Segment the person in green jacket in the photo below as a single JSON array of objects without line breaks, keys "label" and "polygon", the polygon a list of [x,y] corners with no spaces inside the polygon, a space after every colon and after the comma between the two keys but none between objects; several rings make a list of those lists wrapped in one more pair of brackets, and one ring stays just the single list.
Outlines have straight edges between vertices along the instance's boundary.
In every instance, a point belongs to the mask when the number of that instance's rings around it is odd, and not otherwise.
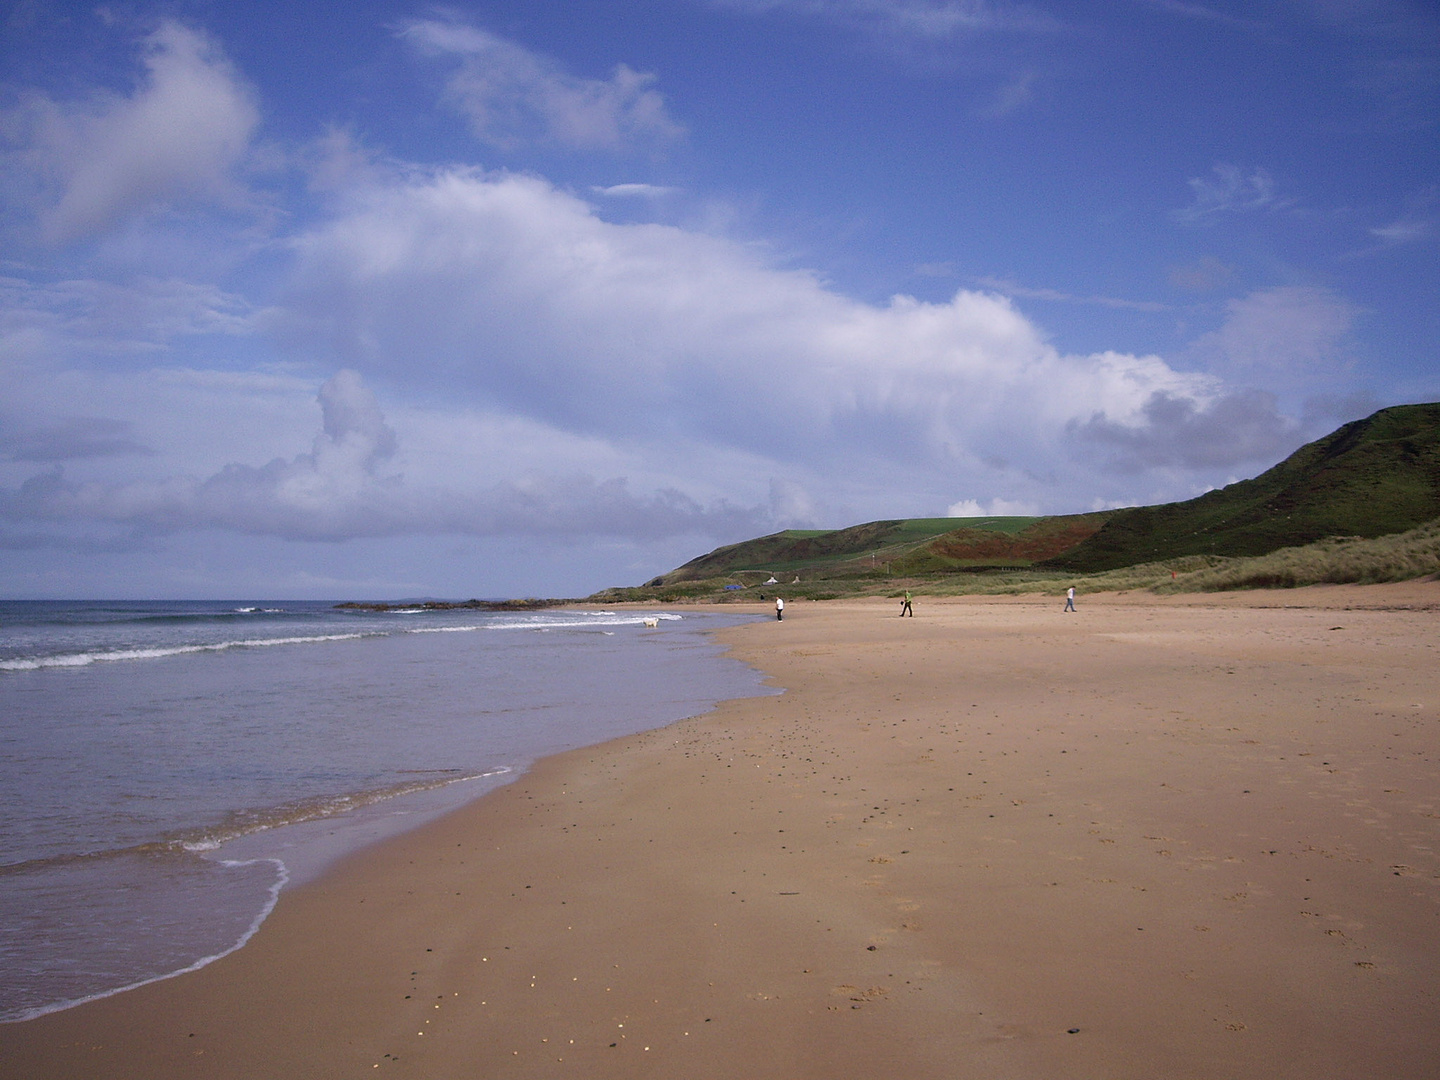
[{"label": "person in green jacket", "polygon": [[913,611],[912,604],[911,593],[908,589],[904,594],[900,616],[903,617],[907,615],[913,617]]}]

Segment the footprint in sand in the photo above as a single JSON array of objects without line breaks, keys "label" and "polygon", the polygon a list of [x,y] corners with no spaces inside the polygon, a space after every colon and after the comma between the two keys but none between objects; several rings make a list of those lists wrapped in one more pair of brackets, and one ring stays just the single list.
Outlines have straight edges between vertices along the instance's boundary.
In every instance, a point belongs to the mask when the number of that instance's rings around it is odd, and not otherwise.
[{"label": "footprint in sand", "polygon": [[888,994],[888,988],[880,986],[873,986],[863,990],[856,986],[849,984],[842,984],[832,989],[832,996],[844,997],[850,1001],[858,1004],[852,1007],[873,1002],[882,998]]}]

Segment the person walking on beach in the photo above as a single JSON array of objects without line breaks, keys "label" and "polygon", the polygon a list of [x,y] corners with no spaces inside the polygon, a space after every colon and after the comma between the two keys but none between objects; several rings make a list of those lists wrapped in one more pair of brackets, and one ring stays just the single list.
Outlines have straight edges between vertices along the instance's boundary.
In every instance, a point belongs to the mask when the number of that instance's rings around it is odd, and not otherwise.
[{"label": "person walking on beach", "polygon": [[904,594],[900,615],[901,618],[907,615],[913,617],[913,611],[912,604],[911,593],[908,589]]},{"label": "person walking on beach", "polygon": [[1075,589],[1072,585],[1068,590],[1065,608],[1062,610],[1065,612],[1076,612],[1074,601],[1075,593]]},{"label": "person walking on beach", "polygon": [[775,603],[776,605],[776,615],[777,621],[783,621],[784,602],[783,598],[777,596]]}]

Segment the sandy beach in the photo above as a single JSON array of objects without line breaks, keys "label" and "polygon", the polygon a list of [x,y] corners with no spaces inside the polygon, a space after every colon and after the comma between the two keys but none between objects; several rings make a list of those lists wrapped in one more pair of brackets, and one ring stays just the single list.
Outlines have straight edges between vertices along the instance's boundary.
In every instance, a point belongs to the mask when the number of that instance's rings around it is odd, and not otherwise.
[{"label": "sandy beach", "polygon": [[0,1076],[21,1078],[661,1077],[768,1078],[1420,1078],[1440,1073],[1440,583],[1203,596],[1082,595],[1074,615],[1056,597],[917,599],[911,620],[891,600],[788,604],[785,616],[721,632],[734,654],[766,672],[783,696],[727,702],[706,717],[545,760],[516,782],[439,821],[356,854],[320,880],[289,891],[249,946],[197,972],[0,1030]]}]

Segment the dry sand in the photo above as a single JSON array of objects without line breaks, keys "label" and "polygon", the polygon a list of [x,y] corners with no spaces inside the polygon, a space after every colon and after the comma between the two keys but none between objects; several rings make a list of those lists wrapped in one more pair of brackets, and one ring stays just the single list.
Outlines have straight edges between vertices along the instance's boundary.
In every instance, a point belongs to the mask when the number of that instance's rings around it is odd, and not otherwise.
[{"label": "dry sand", "polygon": [[652,1077],[679,1078],[1421,1078],[1440,1073],[1440,583],[1215,597],[1084,596],[1073,616],[1054,598],[917,600],[915,619],[896,619],[894,602],[791,603],[782,624],[772,619],[721,635],[788,693],[728,703],[706,717],[547,760],[515,783],[438,822],[358,854],[319,882],[290,891],[250,946],[202,971],[0,1031],[0,1076],[33,1078]]}]

